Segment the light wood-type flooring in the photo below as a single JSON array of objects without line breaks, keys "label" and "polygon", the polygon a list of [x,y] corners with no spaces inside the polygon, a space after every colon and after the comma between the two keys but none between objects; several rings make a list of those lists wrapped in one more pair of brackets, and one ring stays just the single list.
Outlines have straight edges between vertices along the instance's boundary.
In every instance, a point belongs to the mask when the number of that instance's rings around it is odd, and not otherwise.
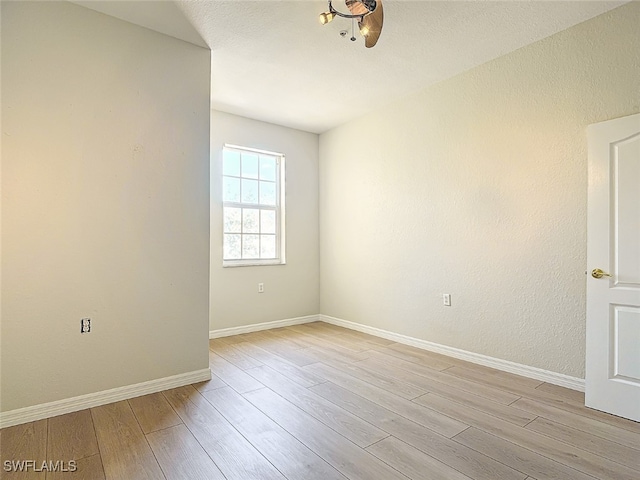
[{"label": "light wood-type flooring", "polygon": [[583,407],[584,394],[542,382],[498,371],[320,322],[211,340],[209,349],[213,380],[1,430],[0,434],[3,468],[6,460],[76,460],[78,469],[76,473],[7,473],[0,469],[1,478],[133,480],[139,479],[316,480],[471,480],[640,480],[640,424]]}]

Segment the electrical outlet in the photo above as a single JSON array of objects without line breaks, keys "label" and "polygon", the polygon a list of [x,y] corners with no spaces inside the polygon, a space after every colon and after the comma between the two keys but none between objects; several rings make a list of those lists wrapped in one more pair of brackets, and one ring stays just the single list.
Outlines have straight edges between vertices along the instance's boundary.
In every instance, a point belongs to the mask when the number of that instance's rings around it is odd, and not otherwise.
[{"label": "electrical outlet", "polygon": [[451,295],[449,294],[443,294],[443,304],[446,306],[451,306]]},{"label": "electrical outlet", "polygon": [[81,328],[80,332],[83,334],[86,333],[90,333],[91,329],[91,319],[89,318],[82,318],[81,321]]},{"label": "electrical outlet", "polygon": [[264,293],[264,283],[258,283],[258,293]]}]

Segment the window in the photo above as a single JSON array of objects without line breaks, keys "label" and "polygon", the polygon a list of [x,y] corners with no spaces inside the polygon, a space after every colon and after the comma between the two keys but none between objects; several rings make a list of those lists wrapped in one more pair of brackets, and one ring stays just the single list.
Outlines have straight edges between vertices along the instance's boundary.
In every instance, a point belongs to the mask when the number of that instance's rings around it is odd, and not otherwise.
[{"label": "window", "polygon": [[284,264],[284,155],[235,146],[226,145],[223,150],[223,172],[223,266]]}]

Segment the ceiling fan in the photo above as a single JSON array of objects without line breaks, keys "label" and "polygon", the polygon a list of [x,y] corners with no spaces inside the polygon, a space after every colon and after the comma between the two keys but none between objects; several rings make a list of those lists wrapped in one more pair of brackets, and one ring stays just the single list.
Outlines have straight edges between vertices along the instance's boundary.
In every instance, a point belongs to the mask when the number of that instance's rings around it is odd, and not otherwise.
[{"label": "ceiling fan", "polygon": [[[326,24],[333,20],[336,16],[353,20],[357,19],[360,32],[365,39],[365,46],[369,48],[373,47],[377,42],[381,33],[383,22],[383,9],[381,0],[345,0],[349,13],[343,13],[335,9],[332,4],[332,0],[328,0],[329,11],[320,14],[320,24]],[[351,40],[356,41],[352,33]]]}]

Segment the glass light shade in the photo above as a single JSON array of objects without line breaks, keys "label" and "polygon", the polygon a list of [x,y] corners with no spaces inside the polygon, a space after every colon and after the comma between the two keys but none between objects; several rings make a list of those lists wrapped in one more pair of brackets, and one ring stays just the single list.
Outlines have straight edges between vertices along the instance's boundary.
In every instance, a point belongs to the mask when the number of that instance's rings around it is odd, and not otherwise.
[{"label": "glass light shade", "polygon": [[335,18],[336,14],[332,12],[325,12],[320,14],[319,19],[320,23],[324,25],[330,22]]}]

